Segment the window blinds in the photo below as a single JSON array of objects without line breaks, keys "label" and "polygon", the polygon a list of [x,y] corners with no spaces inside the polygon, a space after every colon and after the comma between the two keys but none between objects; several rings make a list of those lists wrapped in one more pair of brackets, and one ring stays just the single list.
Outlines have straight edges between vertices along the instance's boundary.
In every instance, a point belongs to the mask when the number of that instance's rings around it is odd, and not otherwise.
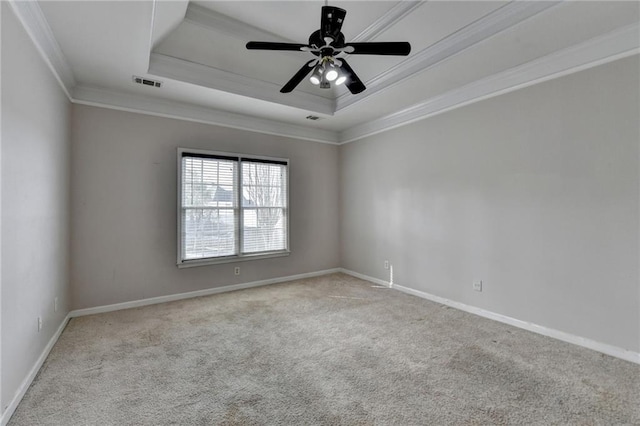
[{"label": "window blinds", "polygon": [[236,212],[237,208],[237,163],[234,159],[210,158],[191,156],[182,156],[182,232],[183,256],[185,260],[236,255],[237,251],[235,234],[237,226]]},{"label": "window blinds", "polygon": [[182,261],[237,256],[284,251],[288,250],[288,193],[287,162],[270,160],[183,152],[181,160],[181,237]]}]

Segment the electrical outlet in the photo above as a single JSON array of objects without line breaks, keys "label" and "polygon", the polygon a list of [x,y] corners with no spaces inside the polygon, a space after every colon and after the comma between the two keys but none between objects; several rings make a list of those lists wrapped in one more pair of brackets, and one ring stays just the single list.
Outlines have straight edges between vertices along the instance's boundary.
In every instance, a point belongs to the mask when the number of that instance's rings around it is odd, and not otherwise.
[{"label": "electrical outlet", "polygon": [[236,275],[240,275],[240,267],[235,267],[234,270],[234,274]]},{"label": "electrical outlet", "polygon": [[54,300],[54,312],[57,312],[58,310],[58,297],[55,297]]},{"label": "electrical outlet", "polygon": [[482,282],[481,280],[477,280],[473,282],[473,290],[480,292],[482,291]]},{"label": "electrical outlet", "polygon": [[390,261],[386,260],[384,262],[384,269],[389,269],[389,262]]},{"label": "electrical outlet", "polygon": [[41,331],[43,326],[43,322],[41,317],[39,317],[37,318],[38,324],[38,332],[40,332]]}]

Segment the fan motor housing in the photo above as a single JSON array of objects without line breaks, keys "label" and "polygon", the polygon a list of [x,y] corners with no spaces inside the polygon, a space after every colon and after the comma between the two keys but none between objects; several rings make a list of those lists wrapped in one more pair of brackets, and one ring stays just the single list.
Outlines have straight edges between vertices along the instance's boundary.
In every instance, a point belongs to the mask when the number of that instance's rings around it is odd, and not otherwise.
[{"label": "fan motor housing", "polygon": [[[325,46],[325,41],[322,35],[321,30],[317,30],[310,35],[308,44],[311,46],[316,46],[319,48]],[[338,35],[330,44],[331,47],[338,48],[344,47],[345,41],[344,35],[340,32]],[[328,49],[322,49],[322,52],[310,52],[317,56],[333,56],[333,49],[328,55],[323,51]]]}]

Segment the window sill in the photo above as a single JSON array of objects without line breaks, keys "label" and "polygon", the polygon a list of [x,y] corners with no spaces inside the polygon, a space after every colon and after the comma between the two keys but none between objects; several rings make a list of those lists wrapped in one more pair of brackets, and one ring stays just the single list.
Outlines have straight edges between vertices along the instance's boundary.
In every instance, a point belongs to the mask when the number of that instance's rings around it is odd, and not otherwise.
[{"label": "window sill", "polygon": [[221,258],[215,258],[199,259],[182,261],[177,264],[177,268],[187,268],[200,266],[215,265],[220,264],[240,262],[254,260],[258,260],[289,256],[291,251],[280,251],[278,252],[263,253],[252,255],[232,256]]}]

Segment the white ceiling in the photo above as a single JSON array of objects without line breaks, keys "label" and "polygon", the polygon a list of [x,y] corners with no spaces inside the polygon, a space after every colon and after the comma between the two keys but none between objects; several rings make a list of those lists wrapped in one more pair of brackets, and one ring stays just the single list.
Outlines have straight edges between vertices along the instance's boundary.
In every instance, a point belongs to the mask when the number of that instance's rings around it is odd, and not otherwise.
[{"label": "white ceiling", "polygon": [[[352,140],[481,99],[638,52],[639,3],[635,1],[515,1],[437,1],[419,2],[397,1],[336,1],[329,4],[347,9],[343,32],[347,41],[410,41],[413,50],[408,57],[351,55],[349,62],[368,88],[362,94],[352,95],[343,87],[327,90],[312,85],[305,79],[292,93],[283,94],[278,91],[312,55],[304,52],[247,51],[244,46],[250,40],[306,43],[310,34],[319,28],[321,1],[148,1],[69,1],[11,2],[12,6],[75,102],[99,105],[151,113],[333,143]],[[162,88],[143,87],[131,81],[134,75],[162,80]],[[317,121],[306,120],[308,114],[322,117]]]}]

